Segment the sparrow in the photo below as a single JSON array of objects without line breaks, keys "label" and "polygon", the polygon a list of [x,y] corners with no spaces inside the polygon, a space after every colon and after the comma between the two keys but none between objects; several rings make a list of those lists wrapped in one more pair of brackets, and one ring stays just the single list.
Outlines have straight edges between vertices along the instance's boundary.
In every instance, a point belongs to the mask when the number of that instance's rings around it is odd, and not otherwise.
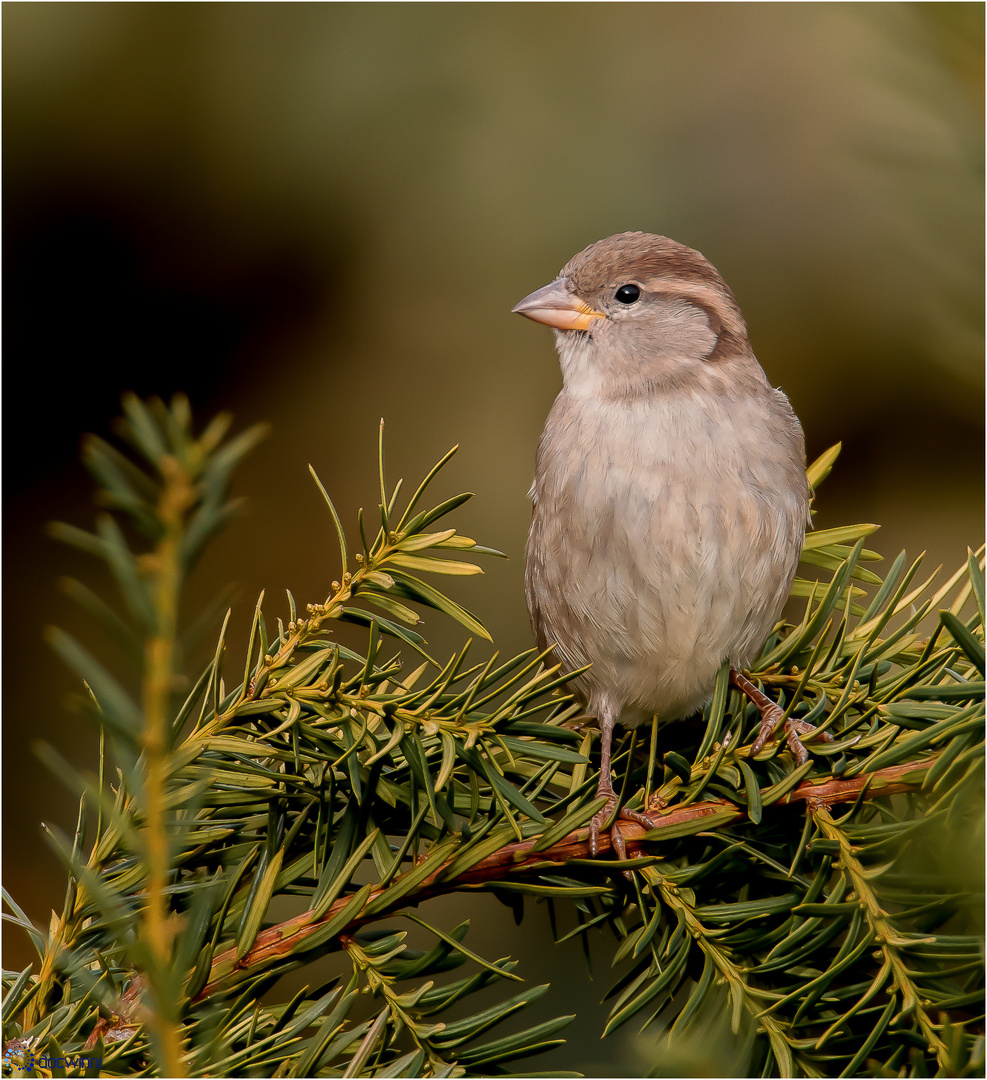
[{"label": "sparrow", "polygon": [[579,672],[571,685],[601,729],[601,770],[597,794],[608,801],[590,822],[590,851],[599,854],[601,830],[612,821],[611,842],[621,859],[626,853],[617,818],[652,826],[647,816],[619,806],[611,778],[611,745],[615,724],[633,728],[647,720],[672,721],[689,716],[709,699],[719,669],[728,660],[732,682],[755,703],[763,719],[750,754],[758,753],[782,721],[788,744],[801,764],[808,757],[799,735],[816,730],[803,721],[788,719],[743,673],[775,624],[788,595],[810,517],[803,430],[785,394],[772,387],[752,351],[744,318],[731,289],[701,253],[663,236],[628,231],[594,243],[572,258],[554,281],[521,300],[512,311],[553,328],[564,382],[540,437],[532,489],[533,512],[526,554],[526,599],[538,647],[551,650],[565,672]]}]

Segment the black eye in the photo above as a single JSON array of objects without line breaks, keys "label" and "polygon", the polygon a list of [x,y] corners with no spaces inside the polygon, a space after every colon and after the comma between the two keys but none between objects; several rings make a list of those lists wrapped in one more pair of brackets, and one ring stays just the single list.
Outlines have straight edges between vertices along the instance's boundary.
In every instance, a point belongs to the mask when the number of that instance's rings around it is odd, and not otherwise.
[{"label": "black eye", "polygon": [[618,288],[615,293],[615,299],[622,304],[629,305],[634,303],[640,298],[641,292],[640,288],[634,284],[625,284]]}]

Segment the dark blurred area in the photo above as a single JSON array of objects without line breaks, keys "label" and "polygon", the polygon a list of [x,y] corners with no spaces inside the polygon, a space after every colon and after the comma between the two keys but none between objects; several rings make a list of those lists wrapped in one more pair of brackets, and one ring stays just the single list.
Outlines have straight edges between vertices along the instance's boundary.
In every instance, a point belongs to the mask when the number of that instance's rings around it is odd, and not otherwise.
[{"label": "dark blurred area", "polygon": [[[37,922],[62,903],[64,877],[41,837],[42,818],[72,830],[76,800],[36,761],[31,743],[44,738],[78,763],[95,761],[95,734],[63,701],[76,687],[40,637],[50,621],[85,639],[92,630],[57,589],[65,573],[109,589],[86,558],[44,537],[49,519],[92,525],[91,487],[76,459],[82,432],[106,433],[122,392],[189,395],[199,418],[232,409],[240,426],[267,419],[274,431],[237,480],[249,512],[213,546],[191,584],[190,615],[231,580],[237,585],[230,653],[245,636],[257,592],[266,587],[271,616],[284,613],[284,587],[302,603],[323,600],[338,566],[334,539],[306,466],[313,463],[351,529],[359,506],[375,504],[377,420],[385,417],[390,478],[418,479],[454,442],[463,446],[435,493],[477,492],[459,519],[463,531],[512,556],[452,591],[484,620],[504,654],[530,645],[521,580],[529,482],[539,428],[560,382],[551,336],[508,311],[586,244],[626,228],[664,233],[705,252],[731,285],[744,311],[760,361],[804,421],[810,459],[840,440],[845,449],[816,503],[817,525],[880,522],[873,546],[890,558],[903,548],[951,571],[983,540],[983,6],[979,4],[150,4],[4,4],[5,262],[4,883]],[[579,952],[553,952],[543,914],[515,930],[507,912],[471,937],[509,936],[529,979],[561,979],[547,1011],[562,1012]],[[602,1018],[570,1033],[574,1049],[544,1065],[633,1074],[645,1065],[632,1034],[599,1045]],[[6,936],[5,968],[30,962],[28,942]],[[431,618],[424,630],[440,653],[460,639]],[[609,983],[608,979],[572,991],[587,1010]]]}]

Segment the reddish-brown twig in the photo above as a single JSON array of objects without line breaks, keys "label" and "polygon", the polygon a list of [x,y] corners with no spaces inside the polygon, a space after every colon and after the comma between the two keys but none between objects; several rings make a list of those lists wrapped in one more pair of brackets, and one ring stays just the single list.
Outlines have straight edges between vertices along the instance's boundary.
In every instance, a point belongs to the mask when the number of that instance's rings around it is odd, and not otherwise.
[{"label": "reddish-brown twig", "polygon": [[[434,896],[467,887],[531,873],[537,869],[590,855],[589,828],[580,828],[541,852],[533,850],[539,838],[508,844],[447,881],[442,874],[451,861],[446,862],[410,892],[401,894],[395,906],[402,908],[415,905]],[[232,948],[214,958],[209,981],[195,1000],[201,1000],[223,989],[228,983],[281,957],[302,951],[304,940],[335,918],[352,898],[348,896],[339,898],[320,919],[307,912],[263,931],[238,963]],[[894,766],[845,780],[835,779],[802,783],[773,803],[778,806],[802,802],[818,805],[830,805],[914,790],[920,786],[920,776],[934,763],[934,757],[925,761]],[[705,818],[715,818],[717,828],[729,825],[747,817],[746,809],[726,799],[717,799],[649,813],[652,830],[630,820],[617,822],[630,857],[640,852],[656,840],[643,840],[648,832]],[[349,933],[362,924],[392,915],[393,909],[385,906],[366,919],[358,913],[339,933]],[[600,835],[604,853],[611,844],[609,836]],[[384,890],[371,891],[367,903],[379,896]],[[615,861],[610,864],[619,873],[621,864]]]}]

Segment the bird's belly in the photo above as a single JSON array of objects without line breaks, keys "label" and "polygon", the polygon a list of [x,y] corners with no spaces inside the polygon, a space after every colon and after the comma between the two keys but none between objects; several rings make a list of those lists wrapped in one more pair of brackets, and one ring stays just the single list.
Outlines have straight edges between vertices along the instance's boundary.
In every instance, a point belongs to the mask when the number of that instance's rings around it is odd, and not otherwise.
[{"label": "bird's belly", "polygon": [[575,684],[593,708],[603,694],[614,698],[624,724],[633,724],[653,714],[670,719],[688,715],[707,698],[724,659],[741,666],[752,660],[781,610],[797,561],[805,510],[798,500],[772,496],[752,475],[749,456],[730,455],[728,445],[710,446],[707,459],[654,447],[644,438],[623,445],[611,435],[606,450],[585,452],[578,470],[547,469],[537,490],[528,550],[527,591],[537,634],[543,645],[553,645],[567,669],[593,665]]}]

